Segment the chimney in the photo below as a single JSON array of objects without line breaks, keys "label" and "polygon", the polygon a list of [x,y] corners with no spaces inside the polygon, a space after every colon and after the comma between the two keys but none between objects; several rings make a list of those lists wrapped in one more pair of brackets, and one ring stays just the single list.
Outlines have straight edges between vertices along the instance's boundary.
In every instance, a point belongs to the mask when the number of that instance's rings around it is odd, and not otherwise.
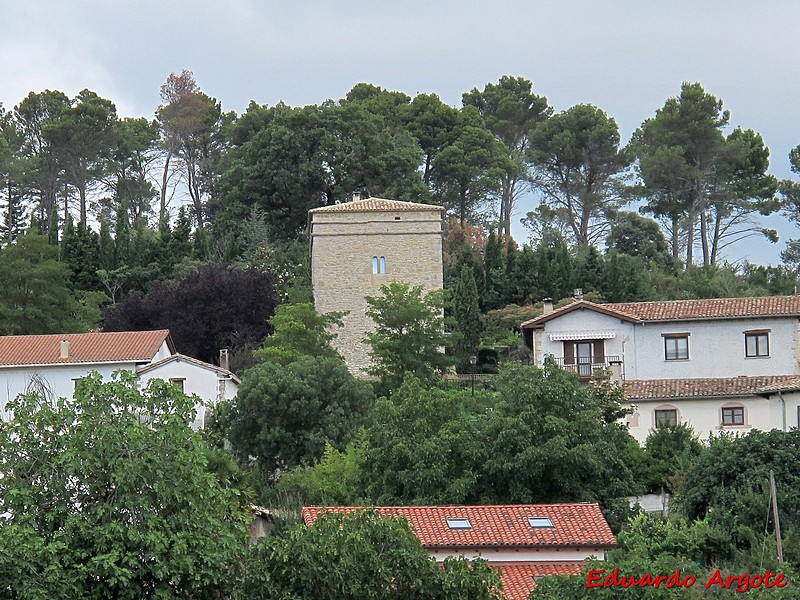
[{"label": "chimney", "polygon": [[352,194],[352,202],[357,202],[361,200],[361,192],[359,191],[354,191]]},{"label": "chimney", "polygon": [[543,314],[546,315],[552,313],[554,309],[553,305],[553,301],[552,298],[544,298],[543,301]]},{"label": "chimney", "polygon": [[573,298],[577,301],[579,301],[583,299],[583,289],[581,288],[575,288],[573,292]]},{"label": "chimney", "polygon": [[70,344],[69,340],[65,339],[60,342],[60,359],[65,359],[69,358],[69,352]]},{"label": "chimney", "polygon": [[226,349],[220,349],[219,364],[221,368],[230,371],[229,355],[229,351],[226,347]]}]

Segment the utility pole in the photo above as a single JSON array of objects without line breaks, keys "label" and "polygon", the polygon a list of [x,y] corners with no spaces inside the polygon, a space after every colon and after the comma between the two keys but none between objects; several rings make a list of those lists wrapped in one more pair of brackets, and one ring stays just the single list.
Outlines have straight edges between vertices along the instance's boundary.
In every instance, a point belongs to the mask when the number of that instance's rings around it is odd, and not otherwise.
[{"label": "utility pole", "polygon": [[783,563],[783,555],[781,535],[777,501],[776,488],[773,469],[770,469],[770,493],[772,501],[772,506],[774,517],[777,548],[778,562]]}]

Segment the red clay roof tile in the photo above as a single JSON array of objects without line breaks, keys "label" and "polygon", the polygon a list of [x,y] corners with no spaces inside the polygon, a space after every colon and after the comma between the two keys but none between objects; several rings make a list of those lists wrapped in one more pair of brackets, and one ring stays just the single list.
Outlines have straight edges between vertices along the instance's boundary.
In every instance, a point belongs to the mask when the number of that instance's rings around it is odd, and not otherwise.
[{"label": "red clay roof tile", "polygon": [[[610,548],[616,545],[615,539],[597,504],[583,503],[564,504],[471,506],[418,506],[373,507],[379,514],[407,518],[425,548],[532,547],[568,547],[591,546],[601,548]],[[303,520],[310,526],[322,512],[349,512],[364,507],[303,507]],[[531,528],[527,517],[549,517],[553,524],[552,528]],[[471,525],[471,529],[451,529],[447,523],[447,518],[468,518]]]},{"label": "red clay roof tile", "polygon": [[699,319],[714,319],[787,316],[800,317],[800,295],[782,296],[739,298],[720,298],[708,299],[620,303],[598,304],[583,300],[573,302],[550,313],[522,323],[523,328],[537,327],[559,316],[581,308],[592,310],[627,320],[650,321],[675,321]]},{"label": "red clay roof tile", "polygon": [[707,319],[770,316],[800,316],[800,295],[786,296],[755,297],[743,298],[718,298],[710,299],[604,304],[606,308],[636,315],[643,320],[659,320]]},{"label": "red clay roof tile", "polygon": [[584,565],[582,561],[572,562],[539,562],[492,564],[492,568],[497,568],[500,572],[503,585],[502,591],[507,600],[527,600],[530,593],[536,586],[534,578],[552,575],[576,575],[580,573]]},{"label": "red clay roof tile", "polygon": [[377,198],[366,198],[368,199],[359,200],[315,208],[309,211],[310,213],[329,212],[376,212],[419,211],[442,211],[445,209],[441,206]]},{"label": "red clay roof tile", "polygon": [[[131,332],[97,332],[77,334],[29,335],[17,336],[0,336],[0,367],[31,365],[46,365],[84,363],[128,362],[150,362],[162,344],[166,341],[173,352],[174,348],[168,330],[162,330]],[[69,341],[69,358],[60,359],[60,344],[63,339]]]},{"label": "red clay roof tile", "polygon": [[667,379],[627,380],[625,384],[625,396],[629,401],[657,399],[677,399],[711,397],[752,396],[766,388],[796,381],[799,377],[796,375],[744,376],[725,378]]}]

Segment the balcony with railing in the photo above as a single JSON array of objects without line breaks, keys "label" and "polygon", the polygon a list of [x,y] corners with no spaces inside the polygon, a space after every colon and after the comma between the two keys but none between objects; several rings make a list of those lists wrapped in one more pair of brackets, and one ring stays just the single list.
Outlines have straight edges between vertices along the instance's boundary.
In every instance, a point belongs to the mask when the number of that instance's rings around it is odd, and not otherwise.
[{"label": "balcony with railing", "polygon": [[585,380],[592,378],[597,372],[606,372],[616,366],[622,367],[622,357],[618,355],[592,355],[584,356],[572,357],[568,359],[564,357],[559,358],[555,358],[556,364],[565,369],[577,373],[580,379]]}]

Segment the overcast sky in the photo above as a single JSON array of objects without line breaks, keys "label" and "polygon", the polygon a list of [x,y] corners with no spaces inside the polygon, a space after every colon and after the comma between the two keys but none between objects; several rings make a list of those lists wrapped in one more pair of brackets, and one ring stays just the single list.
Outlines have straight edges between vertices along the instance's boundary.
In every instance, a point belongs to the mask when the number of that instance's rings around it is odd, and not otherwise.
[{"label": "overcast sky", "polygon": [[[121,116],[152,116],[159,101],[159,88],[169,73],[190,68],[202,90],[222,101],[224,110],[244,111],[248,103],[304,105],[343,97],[354,84],[364,81],[410,94],[435,92],[450,105],[460,105],[461,93],[508,75],[528,78],[557,111],[579,103],[594,103],[618,120],[623,141],[670,96],[678,95],[682,81],[699,81],[731,110],[731,125],[754,129],[763,136],[772,153],[772,173],[781,178],[790,177],[787,152],[800,143],[800,34],[800,3],[795,0],[671,0],[663,3],[644,0],[565,0],[550,2],[513,0],[369,1],[169,0],[5,0],[0,25],[0,101],[8,110],[32,91],[56,88],[72,96],[86,87],[115,102]],[[774,246],[763,241],[735,248],[727,258],[777,263],[786,238],[800,236],[795,226],[771,217],[768,225],[779,228],[782,240]],[[525,232],[517,226],[515,235],[522,240]]]}]

